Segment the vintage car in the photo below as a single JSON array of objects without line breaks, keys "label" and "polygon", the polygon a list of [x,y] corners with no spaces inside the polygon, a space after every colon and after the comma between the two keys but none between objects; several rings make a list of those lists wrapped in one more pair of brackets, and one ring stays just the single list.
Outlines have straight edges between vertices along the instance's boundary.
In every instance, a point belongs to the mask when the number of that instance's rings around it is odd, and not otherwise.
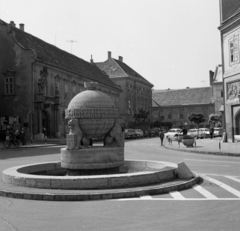
[{"label": "vintage car", "polygon": [[134,129],[125,129],[124,131],[125,139],[130,139],[137,138],[137,136]]},{"label": "vintage car", "polygon": [[199,133],[198,138],[209,138],[210,136],[210,132],[208,128],[199,128]]},{"label": "vintage car", "polygon": [[216,137],[221,137],[223,132],[221,127],[216,127],[214,128],[214,132],[213,136]]},{"label": "vintage car", "polygon": [[189,129],[187,134],[192,137],[194,138],[198,138],[198,129],[194,128],[195,129]]},{"label": "vintage car", "polygon": [[137,138],[143,138],[144,136],[144,134],[142,130],[140,129],[134,129],[135,131],[135,135],[136,133]]},{"label": "vintage car", "polygon": [[168,138],[170,138],[172,140],[178,140],[178,136],[181,135],[182,129],[178,128],[174,128],[170,129],[166,134],[165,132],[165,137]]}]

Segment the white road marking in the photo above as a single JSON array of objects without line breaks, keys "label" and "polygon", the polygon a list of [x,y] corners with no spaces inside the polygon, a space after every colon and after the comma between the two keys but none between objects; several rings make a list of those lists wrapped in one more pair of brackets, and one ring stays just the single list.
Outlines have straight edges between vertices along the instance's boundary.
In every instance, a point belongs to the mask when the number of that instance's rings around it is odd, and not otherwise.
[{"label": "white road marking", "polygon": [[240,198],[240,191],[237,190],[219,181],[205,175],[201,174],[200,175],[201,177],[221,187],[227,191],[231,193]]},{"label": "white road marking", "polygon": [[[187,198],[181,199],[165,198],[154,198],[154,197],[150,200],[154,201],[158,201],[156,200],[163,201],[177,201],[175,200],[184,201],[182,200],[191,201],[214,201],[218,200],[223,201],[240,201],[240,198],[217,198],[213,199],[203,198]],[[143,199],[139,198],[123,198],[121,199],[113,199],[113,201],[131,201],[129,200],[134,201],[132,200],[136,201],[140,201]]]},{"label": "white road marking", "polygon": [[204,189],[204,188],[197,184],[191,187],[193,188],[205,197],[207,198],[205,199],[219,199],[217,197],[208,191]]},{"label": "white road marking", "polygon": [[224,176],[227,178],[237,182],[240,183],[240,179],[237,178],[232,176]]},{"label": "white road marking", "polygon": [[178,200],[182,199],[186,199],[187,198],[183,197],[183,195],[177,191],[173,191],[168,193],[175,199],[180,199]]},{"label": "white road marking", "polygon": [[141,199],[152,199],[152,196],[148,195],[143,195],[145,196],[140,196]]},{"label": "white road marking", "polygon": [[[204,163],[189,163],[189,165],[206,165],[207,164],[208,168],[210,166],[215,166],[215,167],[217,166],[213,164]],[[230,165],[219,165],[218,163],[217,167],[223,166],[226,167],[230,167]]]},{"label": "white road marking", "polygon": [[185,161],[190,160],[188,161],[193,161],[208,162],[212,162],[217,163],[215,162],[225,163],[229,163],[240,164],[240,162],[235,162],[237,161],[233,162],[235,161],[223,161],[211,160],[213,161],[209,160],[205,160],[193,159],[184,159]]}]

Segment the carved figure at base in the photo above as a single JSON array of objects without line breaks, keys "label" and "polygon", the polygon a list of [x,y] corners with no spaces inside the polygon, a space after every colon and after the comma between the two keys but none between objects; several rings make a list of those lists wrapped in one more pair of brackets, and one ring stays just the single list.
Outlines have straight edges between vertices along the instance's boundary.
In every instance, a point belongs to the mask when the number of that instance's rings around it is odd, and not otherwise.
[{"label": "carved figure at base", "polygon": [[93,140],[86,138],[79,125],[79,123],[78,119],[70,119],[68,123],[69,128],[70,130],[68,135],[67,133],[67,149],[73,150],[72,149],[86,148],[91,145],[92,145],[92,141]]},{"label": "carved figure at base", "polygon": [[70,130],[68,135],[67,133],[67,149],[79,149],[80,147],[81,141],[83,137],[83,133],[79,126],[78,121],[78,119],[70,119],[68,123],[69,128]]},{"label": "carved figure at base", "polygon": [[107,134],[104,139],[104,146],[115,147],[124,147],[124,129],[122,124],[122,120],[120,119],[115,119],[115,120],[114,124],[112,128]]}]

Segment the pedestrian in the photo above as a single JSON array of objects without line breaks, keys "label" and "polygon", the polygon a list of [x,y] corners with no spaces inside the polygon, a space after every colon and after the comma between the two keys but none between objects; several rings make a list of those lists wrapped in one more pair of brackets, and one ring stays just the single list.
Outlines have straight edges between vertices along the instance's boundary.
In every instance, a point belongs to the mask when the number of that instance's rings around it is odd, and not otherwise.
[{"label": "pedestrian", "polygon": [[21,130],[21,137],[20,135],[21,139],[22,145],[26,145],[25,137],[26,133],[25,135],[25,130],[23,127]]},{"label": "pedestrian", "polygon": [[161,143],[161,146],[163,146],[164,134],[163,130],[160,130],[159,135]]},{"label": "pedestrian", "polygon": [[187,129],[184,127],[182,127],[182,132],[183,136],[186,135],[187,135]]},{"label": "pedestrian", "polygon": [[16,140],[20,141],[20,134],[21,136],[19,129],[16,129],[14,133],[15,137]]},{"label": "pedestrian", "polygon": [[210,137],[212,140],[214,132],[214,128],[212,126],[210,129]]},{"label": "pedestrian", "polygon": [[46,145],[47,141],[47,131],[45,127],[43,127],[43,132],[45,143]]}]

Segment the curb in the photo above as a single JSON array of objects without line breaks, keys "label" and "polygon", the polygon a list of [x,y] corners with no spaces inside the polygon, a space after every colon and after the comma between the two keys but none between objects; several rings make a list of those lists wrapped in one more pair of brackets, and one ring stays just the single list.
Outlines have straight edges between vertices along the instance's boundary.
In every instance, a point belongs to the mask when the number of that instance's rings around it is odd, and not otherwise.
[{"label": "curb", "polygon": [[92,192],[89,189],[89,193],[33,193],[29,193],[14,191],[0,190],[0,196],[10,198],[22,199],[33,200],[56,201],[83,201],[100,200],[113,199],[128,198],[132,198],[141,196],[146,195],[157,195],[167,193],[171,191],[177,191],[189,188],[199,182],[200,178],[198,174],[194,172],[195,177],[189,180],[182,183],[168,183],[171,184],[166,186],[162,185],[156,186],[151,186],[140,189],[138,187],[135,191],[134,188],[119,191],[105,192]]},{"label": "curb", "polygon": [[56,146],[60,144],[45,144],[47,145],[43,144],[39,144],[41,145],[35,144],[32,145],[29,145],[16,147],[10,148],[1,147],[0,149],[8,150],[12,150],[15,149],[13,150],[20,149],[27,149],[32,148],[47,147]]},{"label": "curb", "polygon": [[173,150],[183,152],[187,152],[201,154],[219,155],[222,156],[229,156],[240,157],[240,153],[234,153],[218,152],[208,151],[192,150],[182,149],[178,148],[174,148],[168,147],[164,145],[164,148]]}]

